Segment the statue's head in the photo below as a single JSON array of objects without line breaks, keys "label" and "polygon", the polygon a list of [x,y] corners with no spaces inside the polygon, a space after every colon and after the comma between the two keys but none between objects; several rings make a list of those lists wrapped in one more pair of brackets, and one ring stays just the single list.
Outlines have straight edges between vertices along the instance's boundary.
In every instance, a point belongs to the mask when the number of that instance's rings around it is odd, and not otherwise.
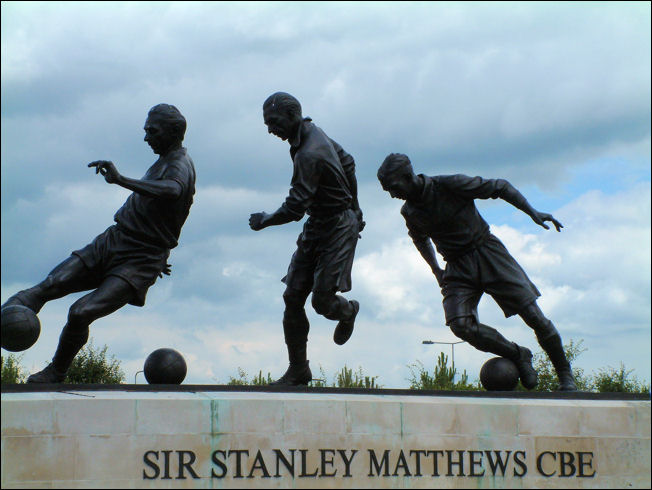
[{"label": "statue's head", "polygon": [[393,198],[407,199],[413,187],[415,176],[410,160],[405,154],[395,153],[391,153],[385,159],[379,168],[377,175],[383,189],[390,193]]},{"label": "statue's head", "polygon": [[275,135],[283,140],[287,140],[295,134],[299,125],[302,120],[302,109],[298,100],[290,94],[283,92],[276,92],[267,98],[263,105],[263,111],[264,123],[268,128],[268,132]]},{"label": "statue's head", "polygon": [[168,151],[169,149],[180,145],[184,138],[186,127],[186,121],[184,117],[175,106],[167,104],[158,104],[150,109],[144,128],[146,134],[144,139],[151,147],[154,153],[161,155]]}]

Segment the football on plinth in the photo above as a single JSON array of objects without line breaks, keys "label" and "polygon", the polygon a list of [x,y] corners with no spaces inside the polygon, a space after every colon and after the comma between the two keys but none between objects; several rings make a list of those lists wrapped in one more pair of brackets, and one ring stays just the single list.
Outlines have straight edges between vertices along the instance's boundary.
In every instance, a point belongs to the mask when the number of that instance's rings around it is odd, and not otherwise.
[{"label": "football on plinth", "polygon": [[519,372],[517,367],[513,361],[502,357],[496,357],[485,362],[480,371],[480,380],[483,387],[489,391],[511,391],[517,386],[519,378]]},{"label": "football on plinth", "polygon": [[23,351],[34,345],[40,334],[41,329],[39,320],[37,316],[31,309],[21,305],[10,305],[3,308],[0,313],[1,319],[1,344],[4,349],[14,352]]},{"label": "football on plinth", "polygon": [[144,374],[146,379],[149,384],[181,384],[185,377],[187,372],[186,362],[181,354],[175,350],[170,348],[162,348],[154,351],[147,357],[144,366]]}]

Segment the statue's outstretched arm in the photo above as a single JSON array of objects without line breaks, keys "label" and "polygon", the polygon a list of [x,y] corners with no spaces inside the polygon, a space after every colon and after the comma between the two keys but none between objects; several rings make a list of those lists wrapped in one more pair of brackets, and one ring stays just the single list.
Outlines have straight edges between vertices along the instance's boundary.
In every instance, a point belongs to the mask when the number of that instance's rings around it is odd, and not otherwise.
[{"label": "statue's outstretched arm", "polygon": [[534,222],[548,230],[550,228],[544,222],[551,221],[558,232],[564,227],[550,214],[540,212],[533,208],[524,196],[510,183],[504,179],[485,179],[479,176],[471,177],[461,174],[446,176],[440,176],[439,179],[440,184],[457,194],[462,196],[467,199],[494,199],[498,198],[502,199],[530,216]]},{"label": "statue's outstretched arm", "polygon": [[107,183],[115,184],[132,191],[149,197],[175,200],[180,197],[182,193],[182,186],[179,182],[170,179],[166,180],[142,180],[129,178],[120,174],[114,164],[110,161],[99,160],[89,163],[87,167],[95,167],[96,173],[103,175]]},{"label": "statue's outstretched arm", "polygon": [[552,222],[555,228],[558,233],[564,226],[550,214],[537,211],[517,189],[507,181],[502,179],[498,179],[498,196],[530,216],[535,223],[549,230],[549,226],[545,224],[546,220]]},{"label": "statue's outstretched arm", "polygon": [[304,215],[302,214],[297,217],[296,214],[289,212],[288,208],[283,204],[278,210],[271,214],[264,212],[254,213],[250,215],[249,223],[251,230],[258,231],[270,226],[280,225],[299,220]]}]

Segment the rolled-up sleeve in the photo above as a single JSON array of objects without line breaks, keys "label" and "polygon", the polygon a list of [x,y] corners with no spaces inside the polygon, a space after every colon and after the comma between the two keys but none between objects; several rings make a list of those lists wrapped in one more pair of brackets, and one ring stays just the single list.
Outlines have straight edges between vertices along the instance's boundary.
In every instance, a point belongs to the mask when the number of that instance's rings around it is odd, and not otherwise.
[{"label": "rolled-up sleeve", "polygon": [[478,176],[472,177],[460,174],[446,176],[439,176],[439,183],[454,193],[468,199],[493,199],[500,198],[518,207],[527,201],[518,190],[507,181],[503,179],[484,179]]},{"label": "rolled-up sleeve", "polygon": [[169,165],[159,180],[167,180],[177,182],[180,186],[180,191],[178,197],[186,194],[191,184],[192,179],[190,167],[176,160]]}]

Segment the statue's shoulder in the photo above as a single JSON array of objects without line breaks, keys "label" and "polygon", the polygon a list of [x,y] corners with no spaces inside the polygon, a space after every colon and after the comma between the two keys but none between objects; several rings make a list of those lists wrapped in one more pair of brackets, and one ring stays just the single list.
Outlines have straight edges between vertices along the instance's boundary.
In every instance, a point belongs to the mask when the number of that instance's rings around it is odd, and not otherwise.
[{"label": "statue's shoulder", "polygon": [[192,160],[188,152],[187,148],[183,147],[180,148],[180,149],[175,152],[174,158],[184,162],[192,162]]},{"label": "statue's shoulder", "polygon": [[412,215],[413,215],[416,209],[416,206],[408,201],[406,201],[402,206],[400,211],[402,216],[407,219],[408,218]]},{"label": "statue's shoulder", "polygon": [[332,145],[331,141],[327,134],[322,129],[311,122],[307,121],[308,122],[304,122],[302,138],[305,138],[306,147],[311,148]]},{"label": "statue's shoulder", "polygon": [[454,186],[467,183],[474,180],[483,178],[479,177],[472,177],[468,175],[460,173],[455,174],[440,175],[436,176],[436,181],[438,185],[447,186]]},{"label": "statue's shoulder", "polygon": [[321,162],[325,159],[330,159],[337,156],[337,151],[328,135],[320,128],[311,122],[305,122],[302,134],[302,143],[297,152],[297,156],[303,161],[310,160]]},{"label": "statue's shoulder", "polygon": [[160,162],[161,165],[160,170],[164,175],[173,176],[194,186],[196,175],[194,164],[185,147],[182,147],[169,153]]},{"label": "statue's shoulder", "polygon": [[169,166],[194,167],[194,163],[187,150],[184,146],[167,155],[165,159],[165,163]]}]

